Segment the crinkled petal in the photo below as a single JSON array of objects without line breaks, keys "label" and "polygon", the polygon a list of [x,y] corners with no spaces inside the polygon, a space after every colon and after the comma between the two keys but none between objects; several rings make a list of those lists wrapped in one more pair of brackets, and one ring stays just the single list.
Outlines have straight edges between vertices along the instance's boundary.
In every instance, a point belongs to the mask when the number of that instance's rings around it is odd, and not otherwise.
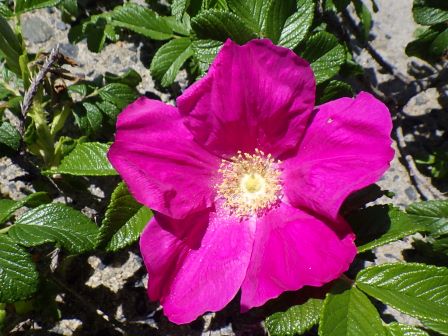
[{"label": "crinkled petal", "polygon": [[120,174],[128,186],[131,192],[139,202],[151,208],[174,218],[182,218],[192,212],[204,209],[213,205],[213,180],[220,163],[219,159],[202,148],[193,141],[191,133],[186,129],[176,108],[155,100],[140,98],[125,109],[118,117],[116,138],[108,153],[108,157],[114,167]]},{"label": "crinkled petal", "polygon": [[[149,275],[148,288],[149,297],[153,300],[160,300],[165,314],[171,321],[179,324],[191,322],[201,315],[208,311],[218,311],[228,304],[237,293],[245,276],[252,250],[254,230],[248,223],[226,217],[221,218],[217,213],[196,214],[185,219],[184,225],[193,229],[181,240],[174,234],[164,228],[168,227],[177,227],[176,223],[170,224],[171,219],[158,214],[149,224],[141,236],[140,247]],[[204,215],[209,217],[210,222],[205,228],[202,223]]]},{"label": "crinkled petal", "polygon": [[189,88],[177,100],[178,109],[185,117],[187,126],[194,135],[195,140],[217,155],[226,157],[234,155],[237,151],[252,152],[257,148],[280,158],[283,153],[296,148],[314,106],[315,96],[315,79],[309,64],[287,48],[275,46],[268,39],[251,41],[243,46],[239,46],[228,39],[218,54],[207,75]]},{"label": "crinkled petal", "polygon": [[254,246],[248,270],[242,286],[241,307],[242,311],[262,305],[267,301],[278,296],[285,291],[297,290],[305,286],[320,286],[337,278],[348,269],[356,254],[356,248],[354,244],[354,236],[345,222],[340,218],[334,223],[325,222],[303,211],[286,204],[282,203],[279,208],[273,210],[257,221]]},{"label": "crinkled petal", "polygon": [[377,181],[388,168],[394,154],[391,145],[392,141],[390,136],[392,125],[390,113],[385,105],[368,93],[360,93],[355,99],[349,98],[343,98],[325,104],[317,108],[316,113],[309,126],[296,156],[284,162],[284,178],[285,192],[290,203],[297,207],[310,209],[316,213],[334,219],[338,216],[339,209],[346,197],[351,193]]}]

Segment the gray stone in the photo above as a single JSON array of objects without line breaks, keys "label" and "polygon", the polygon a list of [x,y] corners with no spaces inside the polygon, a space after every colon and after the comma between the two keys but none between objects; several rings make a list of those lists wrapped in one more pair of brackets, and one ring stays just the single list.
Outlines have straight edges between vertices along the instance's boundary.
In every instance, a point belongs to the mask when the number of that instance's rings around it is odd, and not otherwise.
[{"label": "gray stone", "polygon": [[22,32],[25,39],[30,42],[35,43],[42,43],[50,39],[53,35],[53,31],[51,27],[44,21],[40,18],[35,16],[28,16],[22,19]]},{"label": "gray stone", "polygon": [[78,47],[79,46],[68,43],[65,43],[60,45],[60,52],[66,56],[76,59],[76,58],[78,55]]},{"label": "gray stone", "polygon": [[69,26],[65,23],[61,21],[60,21],[56,23],[56,28],[60,30],[67,30]]}]

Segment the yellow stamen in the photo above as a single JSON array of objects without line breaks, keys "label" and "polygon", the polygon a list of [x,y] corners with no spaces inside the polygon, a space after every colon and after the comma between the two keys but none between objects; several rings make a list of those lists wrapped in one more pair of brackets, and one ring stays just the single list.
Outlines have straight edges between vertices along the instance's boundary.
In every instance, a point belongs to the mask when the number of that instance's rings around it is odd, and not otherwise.
[{"label": "yellow stamen", "polygon": [[281,162],[272,158],[271,154],[265,155],[261,150],[255,149],[255,153],[253,154],[239,152],[229,160],[222,160],[219,171],[222,176],[221,183],[217,184],[216,187],[218,196],[224,200],[224,206],[233,214],[241,218],[241,219],[261,214],[276,204],[281,197],[281,172],[279,167]]}]

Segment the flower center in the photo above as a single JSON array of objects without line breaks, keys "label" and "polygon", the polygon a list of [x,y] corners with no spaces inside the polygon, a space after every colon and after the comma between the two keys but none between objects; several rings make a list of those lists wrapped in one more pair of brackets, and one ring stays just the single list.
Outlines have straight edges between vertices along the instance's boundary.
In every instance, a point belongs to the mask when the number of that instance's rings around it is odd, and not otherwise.
[{"label": "flower center", "polygon": [[240,150],[237,155],[230,158],[230,160],[222,160],[219,171],[222,176],[221,183],[217,184],[216,187],[218,196],[224,200],[224,205],[231,213],[236,215],[242,219],[255,215],[259,215],[273,206],[277,203],[281,197],[281,182],[280,178],[281,172],[279,167],[280,161],[273,159],[270,154],[266,155],[261,150],[255,149],[255,154],[243,153]]}]

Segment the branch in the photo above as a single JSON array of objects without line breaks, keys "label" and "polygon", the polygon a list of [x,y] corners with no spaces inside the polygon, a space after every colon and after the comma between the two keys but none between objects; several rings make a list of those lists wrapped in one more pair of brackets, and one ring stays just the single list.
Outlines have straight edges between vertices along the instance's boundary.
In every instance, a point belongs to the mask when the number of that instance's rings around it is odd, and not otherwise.
[{"label": "branch", "polygon": [[33,79],[29,88],[25,93],[21,108],[21,119],[19,123],[19,132],[23,139],[25,128],[25,122],[27,114],[32,104],[33,99],[36,94],[39,87],[48,72],[53,64],[57,59],[59,55],[59,44],[52,49],[50,54],[44,63],[42,67],[35,78]]}]

